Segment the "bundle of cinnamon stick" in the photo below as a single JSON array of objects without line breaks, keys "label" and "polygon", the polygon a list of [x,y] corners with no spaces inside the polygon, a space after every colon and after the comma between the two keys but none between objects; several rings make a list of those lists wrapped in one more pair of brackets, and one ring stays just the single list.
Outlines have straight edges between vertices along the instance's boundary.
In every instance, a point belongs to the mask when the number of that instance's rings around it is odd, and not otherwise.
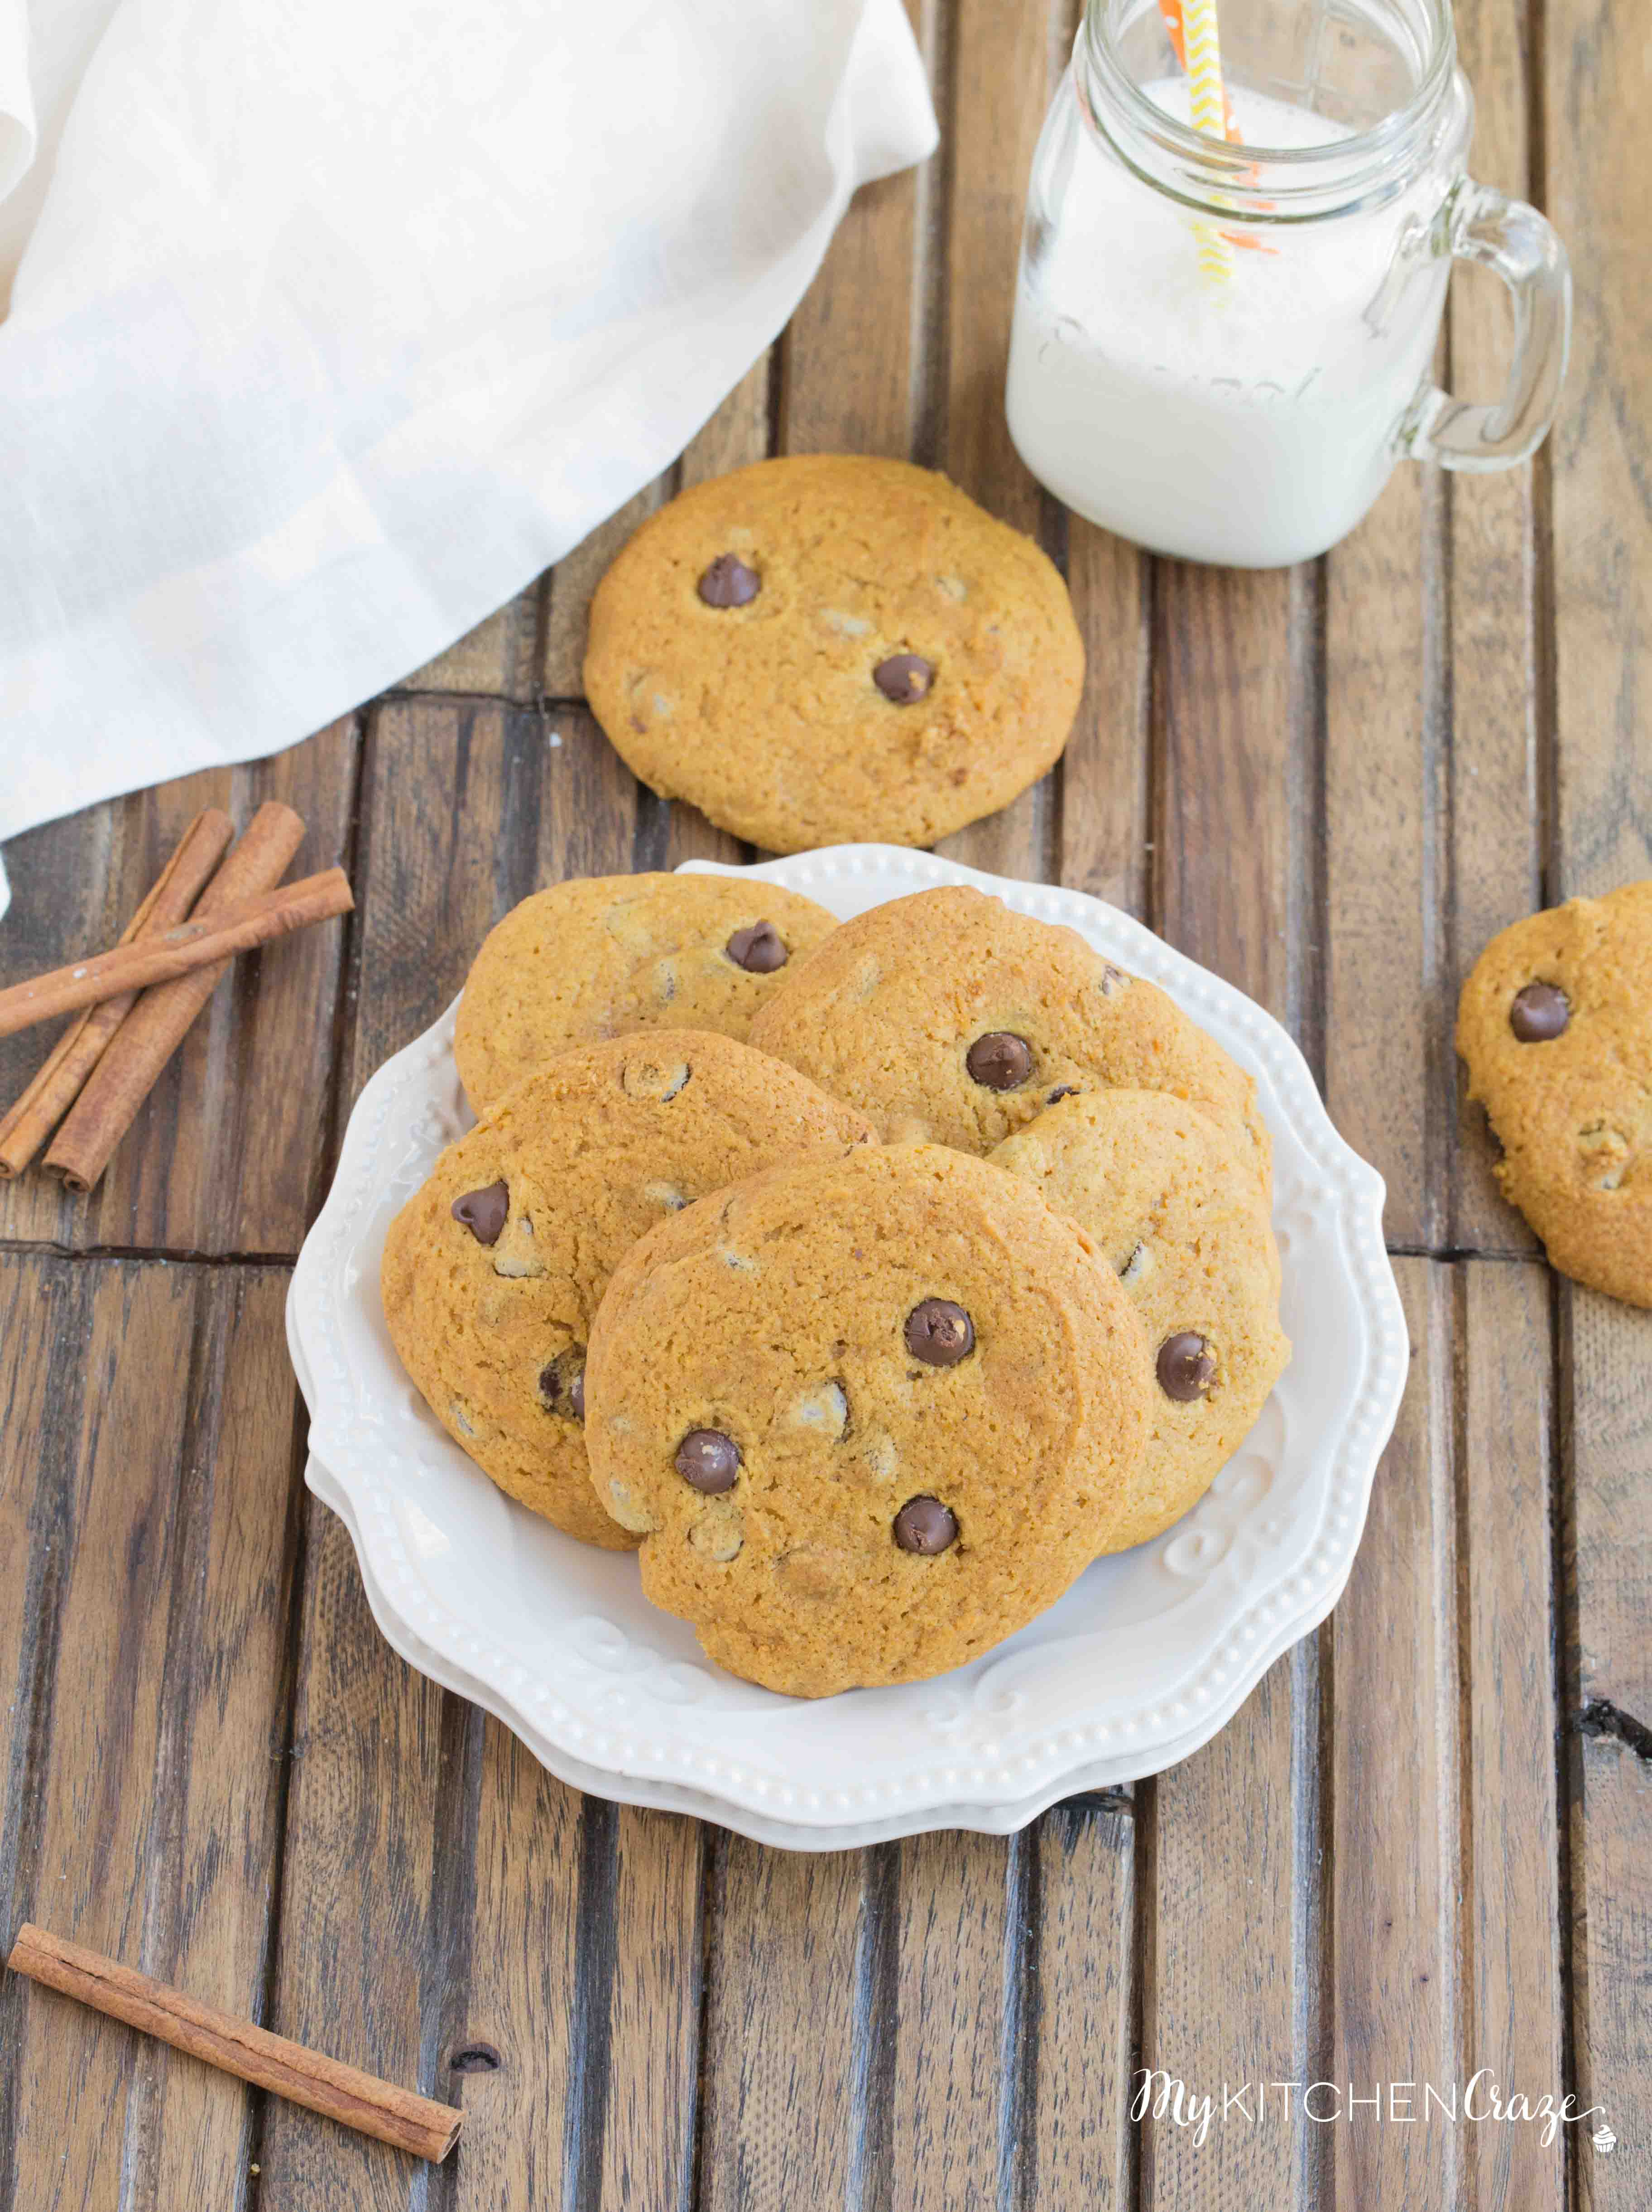
[{"label": "bundle of cinnamon stick", "polygon": [[292,809],[273,801],[260,807],[234,848],[234,824],[221,809],[204,809],[189,826],[116,947],[0,992],[0,1036],[69,1012],[77,1015],[21,1097],[0,1119],[0,1179],[21,1175],[51,1138],[42,1164],[78,1193],[92,1188],[162,1071],[238,952],[352,908],[349,883],[337,867],[284,886],[281,880],[302,841],[306,824]]}]

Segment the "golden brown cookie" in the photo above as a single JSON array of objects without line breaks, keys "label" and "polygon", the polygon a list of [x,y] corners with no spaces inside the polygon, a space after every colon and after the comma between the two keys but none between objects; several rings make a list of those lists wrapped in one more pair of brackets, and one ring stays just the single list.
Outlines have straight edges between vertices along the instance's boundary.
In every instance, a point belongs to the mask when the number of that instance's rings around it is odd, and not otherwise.
[{"label": "golden brown cookie", "polygon": [[1002,1170],[938,1147],[865,1151],[762,1174],[660,1225],[617,1268],[591,1340],[586,1401],[593,1483],[610,1510],[642,1534],[642,1587],[654,1603],[691,1621],[708,1654],[742,1676],[799,1696],[926,1678],[980,1655],[1053,1602],[1101,1546],[1133,1478],[1145,1417],[1146,1360],[1139,1321],[1081,1234]]},{"label": "golden brown cookie", "polygon": [[941,476],[894,460],[818,454],[762,462],[691,488],[641,526],[604,575],[592,602],[584,680],[592,707],[622,757],[658,793],[688,799],[726,830],[779,852],[865,838],[921,846],[1005,805],[1046,771],[1064,748],[1084,676],[1083,647],[1060,574],[1032,540],[991,517]]},{"label": "golden brown cookie", "polygon": [[716,1033],[658,1030],[571,1050],[508,1092],[477,1127],[444,1152],[428,1179],[390,1224],[381,1265],[381,1292],[391,1334],[404,1366],[443,1426],[500,1487],[572,1534],[616,1549],[636,1541],[603,1511],[589,1481],[583,1425],[584,1352],[609,1275],[630,1246],[658,1221],[761,1167],[798,1156],[835,1158],[870,1134],[863,1117],[829,1099],[797,1073]]},{"label": "golden brown cookie", "polygon": [[1469,1071],[1469,1095],[1482,1103],[1503,1153],[1495,1170],[1504,1194],[1527,1217],[1559,1271],[1631,1304],[1652,1307],[1652,879],[1626,885],[1598,899],[1578,898],[1515,922],[1491,940],[1465,983],[1460,1002],[1455,1044]]},{"label": "golden brown cookie", "polygon": [[816,953],[792,970],[753,1024],[753,1041],[869,1115],[885,1142],[933,1141],[981,1155],[1064,1095],[1111,1086],[1163,1090],[1204,1106],[1220,1120],[1264,1185],[1269,1177],[1270,1146],[1251,1079],[1158,988],[1111,965],[1073,931],[1022,915],[972,887],[946,886],[890,902],[841,925]]},{"label": "golden brown cookie", "polygon": [[1150,1373],[1148,1435],[1129,1500],[1103,1548],[1118,1552],[1159,1534],[1192,1508],[1245,1438],[1291,1355],[1278,1321],[1279,1261],[1266,1208],[1251,1177],[1241,1171],[1230,1139],[1205,1111],[1161,1091],[1118,1091],[1076,1095],[1056,1104],[995,1149],[989,1158],[1030,1183],[1054,1209],[1076,1222],[1112,1267],[1144,1322]]},{"label": "golden brown cookie", "polygon": [[756,1010],[787,972],[789,961],[817,947],[836,924],[829,911],[799,894],[756,878],[646,873],[571,880],[536,893],[519,903],[489,933],[471,969],[457,1018],[454,1049],[466,1094],[478,1114],[516,1082],[568,1047],[657,1025],[714,1030],[744,1042]]}]

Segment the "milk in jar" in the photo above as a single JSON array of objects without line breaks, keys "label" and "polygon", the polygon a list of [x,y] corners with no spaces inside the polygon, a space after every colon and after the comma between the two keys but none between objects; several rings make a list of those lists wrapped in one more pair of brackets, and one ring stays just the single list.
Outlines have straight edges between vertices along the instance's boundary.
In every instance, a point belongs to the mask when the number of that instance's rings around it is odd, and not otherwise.
[{"label": "milk in jar", "polygon": [[[1202,140],[1191,131],[1187,80],[1175,65],[1135,82],[1095,67],[1097,38],[1143,15],[1123,0],[1092,0],[1072,66],[1048,118],[1034,167],[1011,345],[1005,406],[1013,441],[1033,473],[1077,514],[1149,547],[1194,560],[1264,568],[1319,555],[1361,520],[1403,453],[1434,452],[1450,465],[1491,467],[1529,450],[1546,425],[1528,404],[1514,440],[1490,408],[1462,409],[1433,389],[1430,371],[1453,254],[1489,199],[1463,177],[1473,106],[1450,46],[1431,63],[1423,37],[1437,0],[1392,0],[1420,11],[1410,61],[1395,36],[1353,92],[1337,94],[1272,57],[1267,90],[1228,76],[1236,143]],[[1372,129],[1370,106],[1406,96],[1418,113]],[[1224,45],[1245,21],[1246,0],[1220,0]],[[1223,240],[1215,282],[1199,248],[1213,235]],[[1431,434],[1454,423],[1464,448],[1454,457]],[[1410,84],[1417,76],[1434,82],[1427,100]]]}]

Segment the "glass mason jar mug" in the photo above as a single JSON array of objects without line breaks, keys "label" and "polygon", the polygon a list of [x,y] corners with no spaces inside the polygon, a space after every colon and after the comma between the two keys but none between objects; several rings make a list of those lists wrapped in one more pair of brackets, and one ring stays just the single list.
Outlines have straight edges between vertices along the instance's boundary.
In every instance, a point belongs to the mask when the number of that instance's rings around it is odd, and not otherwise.
[{"label": "glass mason jar mug", "polygon": [[[1361,520],[1402,455],[1479,471],[1510,466],[1531,454],[1550,426],[1564,369],[1570,320],[1570,273],[1561,242],[1537,211],[1467,178],[1473,101],[1457,63],[1449,0],[1217,0],[1228,136],[1193,130],[1189,88],[1157,0],[1089,0],[1071,65],[1047,119],[1032,169],[1005,401],[1012,439],[1030,470],[1071,508],[1111,530],[1169,555],[1244,567],[1278,566],[1322,553]],[[1430,367],[1454,257],[1485,263],[1509,285],[1516,313],[1508,390],[1497,405],[1467,405],[1432,386]]]}]

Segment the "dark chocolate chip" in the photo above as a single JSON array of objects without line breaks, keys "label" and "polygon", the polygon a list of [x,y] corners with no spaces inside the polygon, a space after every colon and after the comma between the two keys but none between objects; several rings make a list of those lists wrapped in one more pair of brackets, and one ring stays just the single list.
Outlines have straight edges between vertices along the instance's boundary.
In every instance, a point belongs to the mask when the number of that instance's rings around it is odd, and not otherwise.
[{"label": "dark chocolate chip", "polygon": [[1523,988],[1514,998],[1509,1012],[1509,1026],[1515,1038],[1521,1042],[1547,1042],[1560,1036],[1569,1025],[1570,1008],[1567,997],[1558,988],[1545,982],[1534,982]]},{"label": "dark chocolate chip", "polygon": [[1179,1402],[1189,1402],[1206,1394],[1217,1375],[1217,1362],[1204,1336],[1193,1332],[1179,1332],[1166,1339],[1161,1346],[1156,1361],[1158,1382],[1167,1396]]},{"label": "dark chocolate chip", "polygon": [[495,2047],[485,2042],[477,2042],[455,2050],[449,2058],[449,2072],[459,2074],[480,2073],[497,2070],[502,2063],[501,2054]]},{"label": "dark chocolate chip", "polygon": [[465,1194],[452,1202],[450,1210],[452,1217],[466,1227],[480,1244],[490,1247],[497,1241],[507,1217],[509,1203],[508,1185],[502,1180]]},{"label": "dark chocolate chip", "polygon": [[966,1066],[970,1077],[979,1085],[999,1092],[1013,1089],[1025,1082],[1031,1072],[1034,1059],[1028,1041],[1013,1032],[990,1031],[975,1039],[966,1056]]},{"label": "dark chocolate chip", "polygon": [[725,947],[728,957],[740,968],[754,974],[773,973],[787,963],[790,954],[775,926],[765,920],[732,933]]},{"label": "dark chocolate chip", "polygon": [[916,653],[904,653],[887,658],[877,665],[873,672],[873,680],[880,692],[893,703],[903,705],[918,702],[928,693],[935,676],[932,664]]},{"label": "dark chocolate chip", "polygon": [[1070,1085],[1057,1086],[1050,1091],[1046,1103],[1052,1105],[1070,1096],[1078,1095],[1078,1086]]},{"label": "dark chocolate chip", "polygon": [[700,576],[697,589],[701,600],[711,608],[724,609],[743,606],[756,598],[762,587],[760,576],[732,552],[720,555]]},{"label": "dark chocolate chip", "polygon": [[732,1488],[737,1480],[741,1462],[739,1450],[733,1439],[718,1430],[699,1429],[688,1432],[677,1449],[674,1463],[677,1471],[696,1491],[707,1495],[721,1493]]},{"label": "dark chocolate chip", "polygon": [[584,1375],[586,1347],[571,1344],[539,1370],[538,1389],[550,1411],[582,1423],[584,1417]]},{"label": "dark chocolate chip", "polygon": [[958,1523],[951,1510],[932,1496],[920,1495],[908,1501],[896,1515],[892,1528],[897,1547],[907,1552],[931,1557],[947,1550],[958,1538]]},{"label": "dark chocolate chip", "polygon": [[904,1326],[904,1341],[912,1356],[933,1368],[957,1364],[974,1349],[975,1340],[973,1323],[967,1311],[953,1302],[938,1298],[925,1299],[911,1311]]}]

